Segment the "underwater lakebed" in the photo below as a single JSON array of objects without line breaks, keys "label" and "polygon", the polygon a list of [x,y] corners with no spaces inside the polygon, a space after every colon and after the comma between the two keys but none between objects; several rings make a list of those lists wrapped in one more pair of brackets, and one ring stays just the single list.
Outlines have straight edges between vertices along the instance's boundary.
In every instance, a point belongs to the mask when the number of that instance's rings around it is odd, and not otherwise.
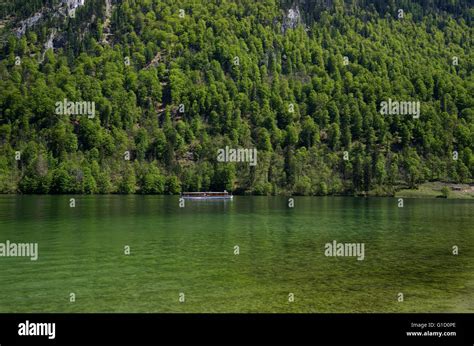
[{"label": "underwater lakebed", "polygon": [[[399,208],[397,198],[294,197],[294,208],[289,208],[286,197],[235,196],[234,201],[186,201],[184,209],[179,207],[179,196],[146,196],[124,195],[89,196],[20,196],[0,195],[0,242],[38,244],[36,261],[20,256],[0,256],[1,289],[0,312],[310,312],[474,312],[474,202],[469,200],[429,199],[404,199],[404,208]],[[336,252],[338,244],[359,244],[357,256]],[[334,253],[329,257],[326,244],[334,244]],[[69,207],[71,197],[76,199],[74,208]]]}]

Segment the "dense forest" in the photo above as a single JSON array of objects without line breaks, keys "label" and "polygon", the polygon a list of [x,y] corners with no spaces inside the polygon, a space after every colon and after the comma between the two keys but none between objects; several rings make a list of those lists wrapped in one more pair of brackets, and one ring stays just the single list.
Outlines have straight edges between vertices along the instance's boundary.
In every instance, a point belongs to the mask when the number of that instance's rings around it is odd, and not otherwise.
[{"label": "dense forest", "polygon": [[[181,191],[228,190],[236,193],[321,195],[373,193],[386,196],[403,187],[414,187],[425,181],[472,182],[474,175],[474,103],[472,6],[469,0],[380,1],[200,0],[88,0],[82,1],[64,0],[0,1],[0,193],[114,193],[175,194]],[[217,149],[226,147],[258,149],[257,166],[242,162],[217,162]],[[382,101],[420,102],[420,118],[405,114],[381,114]],[[79,114],[57,114],[57,103],[64,100],[94,103],[95,117]]]}]

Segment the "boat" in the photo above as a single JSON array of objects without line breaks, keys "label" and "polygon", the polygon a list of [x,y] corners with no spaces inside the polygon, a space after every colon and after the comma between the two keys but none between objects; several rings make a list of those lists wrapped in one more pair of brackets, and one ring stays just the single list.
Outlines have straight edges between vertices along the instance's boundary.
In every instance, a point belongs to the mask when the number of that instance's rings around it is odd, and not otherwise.
[{"label": "boat", "polygon": [[223,192],[185,192],[181,193],[181,197],[185,199],[200,200],[211,200],[218,199],[231,200],[233,199],[233,195],[228,193],[225,189]]}]

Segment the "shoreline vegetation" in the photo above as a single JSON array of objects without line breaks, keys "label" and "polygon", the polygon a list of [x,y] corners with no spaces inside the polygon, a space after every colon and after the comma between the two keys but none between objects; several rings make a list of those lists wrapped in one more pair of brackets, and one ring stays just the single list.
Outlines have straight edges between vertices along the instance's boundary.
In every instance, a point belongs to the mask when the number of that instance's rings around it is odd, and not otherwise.
[{"label": "shoreline vegetation", "polygon": [[[414,188],[410,188],[402,186],[394,187],[378,187],[370,191],[338,193],[316,194],[292,194],[286,191],[282,191],[278,193],[259,194],[246,191],[239,191],[231,193],[236,196],[285,196],[328,197],[381,197],[412,198],[434,198],[457,199],[469,199],[474,198],[474,184],[467,184],[449,183],[437,181],[423,183]],[[168,193],[146,193],[137,189],[135,193],[86,193],[82,192],[60,193],[33,193],[33,195],[69,195],[73,194],[86,195],[173,195],[178,195],[182,192]],[[0,195],[28,195],[31,193],[0,193]]]},{"label": "shoreline vegetation", "polygon": [[416,189],[403,189],[399,191],[395,194],[395,197],[414,198],[430,198],[428,197],[437,198],[462,199],[467,199],[474,198],[474,184],[456,184],[452,183],[432,182],[422,184]]}]

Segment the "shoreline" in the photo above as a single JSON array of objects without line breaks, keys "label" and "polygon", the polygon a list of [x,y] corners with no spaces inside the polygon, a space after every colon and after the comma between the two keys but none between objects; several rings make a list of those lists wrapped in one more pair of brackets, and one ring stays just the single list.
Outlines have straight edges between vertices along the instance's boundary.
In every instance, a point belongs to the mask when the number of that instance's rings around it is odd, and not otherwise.
[{"label": "shoreline", "polygon": [[[474,185],[464,184],[453,184],[447,183],[434,182],[421,184],[418,188],[414,189],[403,188],[392,192],[376,190],[372,190],[367,192],[343,193],[334,194],[318,195],[307,194],[309,195],[293,194],[285,192],[273,194],[237,193],[233,192],[233,196],[258,197],[343,197],[366,198],[388,198],[431,199],[462,199],[467,200],[474,199]],[[97,193],[91,194],[70,192],[72,193],[47,193],[43,194],[35,193],[0,193],[0,195],[7,196],[87,196],[130,196],[134,195],[139,196],[180,196],[180,194],[154,194],[137,192],[128,194],[120,193]],[[459,190],[449,188],[450,185],[462,186]],[[440,189],[447,187],[444,192]]]}]

